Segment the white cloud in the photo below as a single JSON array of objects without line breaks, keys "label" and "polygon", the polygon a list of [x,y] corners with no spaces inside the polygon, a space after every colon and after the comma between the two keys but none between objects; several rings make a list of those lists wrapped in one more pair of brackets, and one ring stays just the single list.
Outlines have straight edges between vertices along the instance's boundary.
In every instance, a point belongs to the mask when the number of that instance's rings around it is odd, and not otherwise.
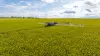
[{"label": "white cloud", "polygon": [[[29,3],[30,2],[21,1],[20,3],[16,4],[13,3],[5,5],[6,6],[0,6],[1,7],[5,8],[7,10],[2,13],[0,13],[0,15],[9,16],[20,16],[31,17],[29,16],[34,17],[43,17],[44,16],[44,12],[40,12],[40,11],[36,9],[43,7],[41,6],[45,6],[45,4],[40,4],[42,5],[38,4],[32,4],[31,2]],[[19,4],[23,2],[27,4],[25,5],[21,5]]]},{"label": "white cloud", "polygon": [[20,10],[22,11],[17,10],[15,11],[9,11],[11,12],[7,11],[2,13],[0,13],[0,15],[5,16],[14,16],[27,17],[44,17],[45,13],[43,12],[42,12],[35,10],[32,11],[28,10]]},{"label": "white cloud", "polygon": [[[11,16],[26,16],[41,17],[88,17],[95,16],[100,17],[100,0],[78,0],[70,1],[70,2],[65,4],[64,2],[63,4],[62,2],[66,1],[65,0],[61,0],[61,2],[62,4],[62,8],[61,6],[57,6],[57,4],[56,7],[52,7],[46,11],[43,10],[44,9],[41,10],[42,7],[43,9],[43,6],[45,6],[49,8],[49,7],[45,5],[48,3],[50,3],[55,4],[51,6],[53,6],[56,4],[59,2],[56,3],[52,3],[56,1],[58,0],[43,0],[40,1],[44,1],[43,2],[39,3],[34,3],[33,5],[33,2],[27,2],[23,0],[24,1],[19,1],[21,2],[17,4],[11,3],[13,4],[8,4],[4,6],[0,6],[1,7],[7,8],[6,9],[6,11],[4,13],[0,14],[0,15]],[[76,12],[74,13],[70,13],[71,12]],[[64,12],[68,12],[68,13],[64,13]],[[38,10],[39,8],[40,10],[40,11]],[[46,3],[42,3],[45,2],[46,2]],[[42,10],[44,11],[43,13]],[[60,0],[59,0],[57,1],[60,1]],[[23,4],[25,5],[22,5]],[[45,7],[44,8],[45,10]]]},{"label": "white cloud", "polygon": [[[98,0],[77,0],[73,1],[70,3],[68,3],[64,5],[63,4],[63,8],[59,8],[58,6],[58,8],[54,8],[48,11],[47,13],[47,17],[95,17],[93,16],[98,17],[100,17],[100,1]],[[76,12],[74,13],[63,13],[67,11],[70,12]]]},{"label": "white cloud", "polygon": [[40,0],[47,3],[51,3],[55,2],[55,0]]},{"label": "white cloud", "polygon": [[[66,4],[62,6],[67,10],[69,9],[70,10],[76,11],[75,17],[84,17],[88,15],[89,17],[92,16],[100,16],[100,10],[99,12],[100,8],[100,1],[98,0],[82,0],[78,1],[75,1],[69,4]],[[87,11],[87,9],[88,9],[88,10]],[[89,10],[91,11],[88,11]]]},{"label": "white cloud", "polygon": [[60,14],[66,10],[63,8],[55,7],[53,8],[49,10],[48,9],[48,13],[47,11],[45,17],[49,17],[53,18],[58,17],[62,17],[64,16]]}]

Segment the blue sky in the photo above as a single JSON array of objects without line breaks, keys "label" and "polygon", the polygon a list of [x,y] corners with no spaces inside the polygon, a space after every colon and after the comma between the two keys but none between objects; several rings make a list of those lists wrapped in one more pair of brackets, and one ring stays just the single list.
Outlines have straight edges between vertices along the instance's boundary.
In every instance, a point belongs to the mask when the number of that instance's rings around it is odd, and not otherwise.
[{"label": "blue sky", "polygon": [[79,17],[77,18],[82,17],[100,17],[100,1],[98,0],[0,0],[0,16],[17,16],[32,17],[50,17],[52,18],[59,17],[63,18],[72,17],[76,18]]}]

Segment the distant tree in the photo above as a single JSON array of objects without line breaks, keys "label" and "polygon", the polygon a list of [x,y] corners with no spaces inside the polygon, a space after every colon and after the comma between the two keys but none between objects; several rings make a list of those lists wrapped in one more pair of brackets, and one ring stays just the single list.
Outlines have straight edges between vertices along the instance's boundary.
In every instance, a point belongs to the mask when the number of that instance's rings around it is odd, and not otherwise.
[{"label": "distant tree", "polygon": [[24,19],[26,17],[21,17]]},{"label": "distant tree", "polygon": [[11,18],[14,18],[14,16],[11,16]]}]

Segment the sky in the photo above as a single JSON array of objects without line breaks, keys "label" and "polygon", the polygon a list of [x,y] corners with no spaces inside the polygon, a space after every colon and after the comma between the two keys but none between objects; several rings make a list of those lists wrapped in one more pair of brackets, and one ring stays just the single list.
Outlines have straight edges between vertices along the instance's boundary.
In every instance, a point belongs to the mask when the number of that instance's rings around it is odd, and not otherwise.
[{"label": "sky", "polygon": [[100,18],[100,0],[0,0],[0,17],[5,16],[14,16],[18,17],[16,16],[21,17],[19,16],[24,17],[35,17],[46,18],[44,17],[49,18],[85,18],[83,17],[92,18]]}]

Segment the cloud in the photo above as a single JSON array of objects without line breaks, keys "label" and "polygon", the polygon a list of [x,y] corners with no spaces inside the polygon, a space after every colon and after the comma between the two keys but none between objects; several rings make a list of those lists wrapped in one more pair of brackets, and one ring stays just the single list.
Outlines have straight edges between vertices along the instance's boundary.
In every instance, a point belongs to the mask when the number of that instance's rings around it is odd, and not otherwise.
[{"label": "cloud", "polygon": [[[59,8],[59,5],[57,9],[53,8],[52,9],[48,11],[48,16],[46,17],[97,17],[95,16],[100,17],[100,1],[98,0],[76,0],[69,3],[67,3],[61,6],[64,8]],[[53,10],[54,9],[56,10]]]},{"label": "cloud", "polygon": [[71,3],[64,4],[62,7],[64,8],[57,7],[59,8],[53,8],[46,13],[48,14],[47,17],[97,17],[95,16],[100,17],[100,4],[99,0],[98,1],[92,0],[93,1],[87,0],[74,0],[76,1],[72,1]]},{"label": "cloud", "polygon": [[51,3],[55,2],[55,0],[40,0],[47,3]]},{"label": "cloud", "polygon": [[[2,12],[4,13],[0,13],[0,15],[9,16],[21,16],[24,17],[22,16],[29,17],[43,17],[44,16],[44,12],[39,11],[38,9],[42,7],[43,6],[45,6],[45,4],[40,4],[42,5],[38,4],[33,4],[32,2],[20,1],[20,3],[16,4],[18,3],[14,4],[16,3],[7,4],[3,6],[0,6],[1,7],[6,9],[7,10]],[[26,4],[24,5],[20,4],[22,3]]]},{"label": "cloud", "polygon": [[74,11],[66,11],[63,13],[72,14],[77,13]]},{"label": "cloud", "polygon": [[75,15],[75,17],[87,17],[88,14],[88,17],[94,16],[98,16],[96,17],[100,16],[100,10],[99,12],[100,8],[100,1],[98,0],[81,0],[79,1],[75,1],[71,3],[63,5],[63,6],[66,10],[70,9],[68,10],[72,10],[76,12]]},{"label": "cloud", "polygon": [[19,17],[17,16],[24,17],[44,17],[44,14],[46,13],[42,12],[41,12],[37,10],[15,10],[11,11],[13,10],[9,11],[9,10],[2,13],[0,13],[0,15],[7,16],[14,16]]},{"label": "cloud", "polygon": [[[95,16],[100,17],[100,0],[69,0],[71,1],[67,0],[66,1],[64,0],[44,0],[38,1],[36,0],[35,2],[33,1],[29,2],[31,1],[21,0],[18,2],[20,3],[13,3],[13,2],[6,4],[2,5],[4,4],[0,5],[1,10],[0,8],[0,12],[4,12],[2,13],[0,13],[0,15],[11,16],[25,16],[40,17],[97,17]],[[4,0],[0,0],[0,2],[4,2]],[[48,3],[52,3],[53,4],[48,4]],[[4,7],[4,11],[3,9]]]},{"label": "cloud", "polygon": [[86,11],[91,12],[93,12],[89,9],[86,9]]}]

